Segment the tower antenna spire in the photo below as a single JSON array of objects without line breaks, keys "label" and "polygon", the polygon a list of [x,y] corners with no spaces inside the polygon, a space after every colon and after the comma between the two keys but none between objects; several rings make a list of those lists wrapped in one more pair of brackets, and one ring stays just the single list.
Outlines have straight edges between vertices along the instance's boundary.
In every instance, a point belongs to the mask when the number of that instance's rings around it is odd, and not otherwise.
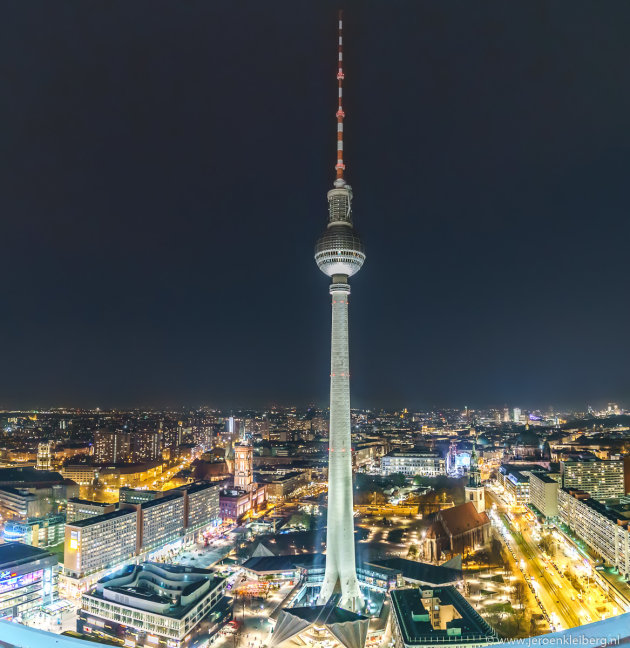
[{"label": "tower antenna spire", "polygon": [[338,20],[338,69],[337,73],[338,87],[338,109],[336,113],[337,121],[337,162],[335,166],[336,174],[335,186],[345,186],[343,174],[345,167],[343,160],[343,122],[345,115],[342,102],[344,74],[343,69],[343,11],[339,9]]}]

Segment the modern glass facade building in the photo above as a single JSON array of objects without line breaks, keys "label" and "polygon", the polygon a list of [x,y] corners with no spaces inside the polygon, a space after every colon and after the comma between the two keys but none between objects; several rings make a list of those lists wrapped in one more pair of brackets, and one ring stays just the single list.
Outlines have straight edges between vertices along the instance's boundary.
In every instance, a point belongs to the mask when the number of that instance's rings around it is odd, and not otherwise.
[{"label": "modern glass facade building", "polygon": [[41,549],[27,545],[15,543],[6,543],[0,546],[0,618],[9,619],[18,619],[27,612],[54,601],[57,594],[57,557]]}]

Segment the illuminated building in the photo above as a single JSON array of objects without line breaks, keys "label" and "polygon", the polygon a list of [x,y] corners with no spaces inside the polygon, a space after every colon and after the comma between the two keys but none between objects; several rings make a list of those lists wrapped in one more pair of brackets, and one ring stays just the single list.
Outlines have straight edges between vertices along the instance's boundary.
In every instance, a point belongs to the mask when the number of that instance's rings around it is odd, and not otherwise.
[{"label": "illuminated building", "polygon": [[179,488],[184,494],[184,512],[185,530],[187,534],[192,533],[218,523],[220,518],[219,505],[219,494],[220,486],[217,484],[203,483],[194,483]]},{"label": "illuminated building", "polygon": [[119,503],[140,504],[158,499],[163,496],[163,491],[159,491],[140,489],[134,489],[127,487],[123,487],[119,489]]},{"label": "illuminated building", "polygon": [[66,521],[65,515],[61,514],[50,514],[42,517],[28,518],[25,520],[10,520],[5,523],[3,537],[5,542],[17,542],[27,544],[36,547],[47,547],[54,546],[62,542],[64,537],[64,529]]},{"label": "illuminated building", "polygon": [[334,186],[328,193],[329,214],[327,229],[316,243],[315,258],[318,268],[332,280],[329,289],[332,300],[329,456],[326,570],[319,601],[326,604],[340,581],[341,587],[341,606],[351,610],[359,609],[361,598],[356,572],[354,543],[347,540],[352,537],[354,528],[352,482],[349,345],[348,340],[348,301],[350,292],[349,277],[360,271],[365,259],[363,244],[354,230],[352,216],[352,189],[344,180],[343,143],[343,122],[345,115],[342,104],[343,67],[342,42],[342,20],[339,16],[338,53],[337,159]]},{"label": "illuminated building", "polygon": [[161,492],[126,489],[117,511],[67,523],[65,531],[64,569],[67,577],[79,588],[98,579],[89,577],[95,574],[100,578],[104,569],[118,566],[131,559],[148,555],[152,552],[170,545],[194,538],[198,531],[216,525],[219,514],[218,495],[219,485],[202,482],[197,482],[183,487]]},{"label": "illuminated building", "polygon": [[481,475],[479,470],[477,453],[474,442],[470,460],[470,466],[468,483],[465,488],[465,500],[472,502],[477,512],[482,514],[485,510],[485,490],[481,482]]},{"label": "illuminated building", "polygon": [[498,635],[454,587],[449,586],[440,588],[426,587],[394,590],[389,593],[392,604],[392,624],[393,644],[395,648],[422,648],[432,646],[483,646],[500,641]]},{"label": "illuminated building", "polygon": [[137,431],[130,435],[130,446],[132,461],[139,463],[160,460],[162,456],[162,433],[158,431]]},{"label": "illuminated building", "polygon": [[622,497],[625,493],[624,478],[624,467],[623,460],[604,460],[587,458],[573,461],[560,461],[560,471],[562,478],[562,487],[570,489],[579,489],[589,492],[592,498],[599,500]]},{"label": "illuminated building", "polygon": [[590,497],[588,493],[581,490],[561,488],[558,492],[558,515],[561,521],[565,524],[598,555],[602,558],[605,563],[617,569],[626,579],[630,578],[630,502],[625,498],[626,502],[613,505],[606,505]]},{"label": "illuminated building", "polygon": [[37,459],[36,468],[39,470],[51,471],[52,467],[52,461],[54,441],[50,440],[38,444]]},{"label": "illuminated building", "polygon": [[94,447],[95,447],[94,456],[95,463],[120,463],[128,460],[130,455],[131,447],[131,438],[129,434],[117,431],[106,431],[102,430],[96,432],[94,436],[95,440]]},{"label": "illuminated building", "polygon": [[0,545],[0,619],[18,619],[29,611],[51,603],[57,598],[57,557],[41,549],[21,544],[7,543]]},{"label": "illuminated building", "polygon": [[60,471],[62,476],[75,482],[80,485],[91,485],[98,474],[98,470],[95,466],[84,464],[65,465]]},{"label": "illuminated building", "polygon": [[184,532],[184,499],[181,492],[174,492],[161,498],[138,505],[140,518],[139,527],[140,532],[137,537],[137,553],[142,553],[154,548],[167,544],[181,538]]},{"label": "illuminated building", "polygon": [[91,517],[95,517],[113,512],[116,508],[116,505],[112,503],[106,503],[80,499],[78,498],[72,498],[68,500],[66,515],[66,520],[67,524]]},{"label": "illuminated building", "polygon": [[557,480],[547,473],[542,471],[531,471],[529,474],[529,502],[533,506],[544,516],[548,518],[556,517],[558,514],[558,493],[559,485],[558,481],[560,476],[556,474]]},{"label": "illuminated building", "polygon": [[251,446],[239,445],[234,446],[234,489],[248,490],[253,482],[253,449]]},{"label": "illuminated building", "polygon": [[102,578],[90,592],[83,595],[77,623],[77,631],[98,637],[123,639],[128,646],[140,645],[161,648],[184,648],[194,642],[204,620],[203,634],[214,635],[231,616],[231,610],[224,596],[224,579],[215,576],[211,570],[185,566],[146,562],[139,565],[130,565],[111,575]]},{"label": "illuminated building", "polygon": [[36,517],[41,515],[41,499],[26,489],[17,489],[5,486],[0,488],[0,513],[6,520],[11,519],[25,520],[30,517]]},{"label": "illuminated building", "polygon": [[518,424],[521,420],[521,409],[517,407],[513,408],[513,421]]},{"label": "illuminated building", "polygon": [[65,531],[64,560],[64,571],[71,578],[79,581],[89,575],[109,567],[113,567],[127,559],[134,557],[136,553],[137,535],[137,514],[134,509],[130,510],[124,509],[66,524]]},{"label": "illuminated building", "polygon": [[219,495],[220,515],[223,520],[237,521],[250,511],[259,509],[264,505],[267,499],[267,485],[253,482],[253,450],[251,446],[239,444],[233,447],[234,457],[233,462],[234,476],[233,481],[234,487],[222,490]]},{"label": "illuminated building", "polygon": [[434,477],[445,475],[445,461],[438,453],[430,452],[404,451],[392,451],[381,458],[381,474],[385,476],[396,473],[400,473],[409,476],[417,476]]},{"label": "illuminated building", "polygon": [[444,554],[452,556],[472,550],[484,545],[489,541],[491,532],[491,524],[487,514],[483,512],[478,512],[471,500],[463,504],[438,511],[433,522],[427,531],[424,541],[424,556],[430,561],[439,562]]},{"label": "illuminated building", "polygon": [[525,507],[529,502],[530,498],[529,493],[529,471],[519,470],[509,465],[502,465],[499,470],[498,477],[505,490],[508,499],[513,505]]}]

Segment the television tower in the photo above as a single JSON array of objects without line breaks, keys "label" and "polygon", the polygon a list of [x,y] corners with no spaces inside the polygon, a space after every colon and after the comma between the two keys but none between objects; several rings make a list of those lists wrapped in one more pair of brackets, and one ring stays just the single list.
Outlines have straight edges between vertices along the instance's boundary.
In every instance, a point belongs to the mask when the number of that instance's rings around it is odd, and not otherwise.
[{"label": "television tower", "polygon": [[355,612],[361,607],[361,595],[356,574],[354,534],[352,470],[351,457],[351,432],[348,331],[348,298],[350,293],[349,278],[360,270],[365,260],[364,248],[353,227],[351,206],[352,190],[344,179],[343,144],[343,122],[345,115],[342,105],[343,67],[342,38],[342,12],[340,12],[338,26],[338,60],[337,159],[334,186],[327,194],[329,213],[327,228],[316,244],[315,259],[319,269],[331,278],[332,316],[330,393],[330,413],[326,566],[319,602],[324,605],[334,592],[339,581],[341,586],[340,606]]}]

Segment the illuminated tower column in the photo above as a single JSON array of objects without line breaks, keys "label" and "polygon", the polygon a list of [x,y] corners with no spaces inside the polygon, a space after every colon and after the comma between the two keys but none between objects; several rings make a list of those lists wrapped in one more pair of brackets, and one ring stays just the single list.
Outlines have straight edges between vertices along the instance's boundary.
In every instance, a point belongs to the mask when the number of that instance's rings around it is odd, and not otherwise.
[{"label": "illuminated tower column", "polygon": [[343,132],[342,83],[344,76],[342,65],[342,22],[340,13],[339,24],[338,72],[337,151],[336,177],[333,188],[328,192],[329,214],[327,229],[317,242],[315,256],[318,268],[333,280],[330,286],[332,306],[329,455],[328,474],[328,508],[325,576],[320,595],[320,603],[326,603],[340,581],[341,588],[341,607],[352,610],[358,610],[362,601],[356,574],[352,482],[348,328],[348,299],[350,292],[349,277],[359,271],[365,259],[362,243],[354,230],[352,219],[352,190],[343,177]]}]

